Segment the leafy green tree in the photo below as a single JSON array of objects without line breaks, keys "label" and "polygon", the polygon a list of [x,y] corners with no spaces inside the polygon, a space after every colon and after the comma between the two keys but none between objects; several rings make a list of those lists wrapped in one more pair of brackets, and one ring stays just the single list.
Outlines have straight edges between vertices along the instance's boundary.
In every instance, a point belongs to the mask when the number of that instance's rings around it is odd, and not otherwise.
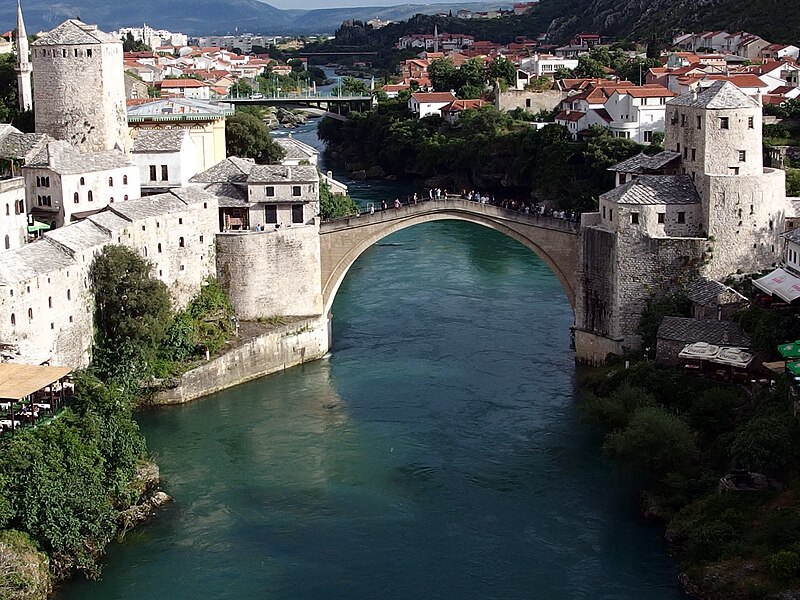
[{"label": "leafy green tree", "polygon": [[786,192],[787,196],[794,197],[800,196],[800,169],[794,168],[786,168]]},{"label": "leafy green tree", "polygon": [[739,464],[753,470],[765,471],[771,474],[778,474],[781,468],[791,461],[793,456],[792,429],[791,417],[788,413],[778,412],[777,410],[763,409],[747,421],[737,430],[730,447],[731,458]]},{"label": "leafy green tree", "polygon": [[486,77],[490,84],[497,80],[505,82],[506,86],[514,86],[516,83],[517,70],[515,65],[511,61],[504,57],[500,56],[491,61],[486,68]]},{"label": "leafy green tree", "polygon": [[606,74],[602,63],[596,60],[591,58],[587,55],[583,55],[578,58],[578,65],[573,71],[573,76],[581,78],[606,78]]},{"label": "leafy green tree", "polygon": [[320,217],[325,221],[354,215],[358,210],[358,206],[350,196],[346,195],[336,195],[330,192],[330,188],[326,181],[320,184]]},{"label": "leafy green tree", "polygon": [[238,108],[234,114],[226,119],[226,148],[228,156],[236,156],[246,158],[253,158],[258,164],[273,164],[279,162],[284,157],[284,151],[270,136],[269,131],[262,118],[254,111]]},{"label": "leafy green tree", "polygon": [[438,58],[431,61],[428,72],[434,91],[443,92],[459,89],[460,80],[458,70],[450,59],[444,58]]},{"label": "leafy green tree", "polygon": [[559,80],[571,78],[576,76],[572,70],[566,68],[566,67],[561,66],[556,69],[554,75],[554,79]]},{"label": "leafy green tree", "polygon": [[14,54],[2,54],[0,58],[0,123],[10,123],[24,132],[34,132],[33,111],[22,112],[19,107],[17,76],[15,71],[16,59]]},{"label": "leafy green tree", "polygon": [[483,62],[477,58],[473,58],[466,61],[458,70],[460,84],[457,89],[467,86],[484,90],[486,83],[486,76]]},{"label": "leafy green tree", "polygon": [[606,438],[603,448],[609,455],[622,459],[635,467],[649,471],[657,475],[665,475],[670,472],[683,470],[690,464],[696,454],[694,438],[690,429],[681,419],[658,406],[644,406],[635,411],[628,425],[624,430],[610,433]]},{"label": "leafy green tree", "polygon": [[229,89],[229,96],[234,97],[249,97],[254,91],[252,86],[246,82],[240,79],[235,82]]},{"label": "leafy green tree", "polygon": [[333,88],[331,93],[334,95],[351,96],[362,96],[369,95],[370,91],[368,83],[363,80],[349,77],[345,77],[342,81],[340,85]]},{"label": "leafy green tree", "polygon": [[95,259],[89,271],[90,288],[95,297],[95,314],[96,342],[109,376],[120,375],[119,369],[128,369],[132,362],[144,362],[153,355],[172,319],[171,299],[165,284],[154,277],[152,264],[130,248],[120,245],[108,245]]},{"label": "leafy green tree", "polygon": [[129,31],[125,36],[121,37],[123,44],[123,52],[140,52],[151,51],[152,49],[146,44],[141,40],[135,40],[132,34]]}]

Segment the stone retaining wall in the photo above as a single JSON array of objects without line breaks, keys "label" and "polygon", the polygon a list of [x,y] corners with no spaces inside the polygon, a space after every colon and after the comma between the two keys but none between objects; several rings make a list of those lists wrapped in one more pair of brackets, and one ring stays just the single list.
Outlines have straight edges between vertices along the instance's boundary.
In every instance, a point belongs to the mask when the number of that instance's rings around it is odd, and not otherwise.
[{"label": "stone retaining wall", "polygon": [[184,374],[177,387],[160,391],[151,402],[156,405],[178,404],[187,402],[224,389],[322,357],[329,350],[329,321],[322,317],[310,317],[274,329]]}]

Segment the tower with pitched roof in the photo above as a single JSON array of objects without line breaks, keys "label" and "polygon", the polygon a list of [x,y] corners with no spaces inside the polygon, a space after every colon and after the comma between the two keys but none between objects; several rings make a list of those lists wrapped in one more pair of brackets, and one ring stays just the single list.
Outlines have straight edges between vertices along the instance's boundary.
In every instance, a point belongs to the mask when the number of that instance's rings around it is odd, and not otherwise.
[{"label": "tower with pitched roof", "polygon": [[89,25],[72,18],[36,40],[32,45],[32,53],[36,133],[48,133],[54,138],[67,141],[86,152],[126,148],[128,135],[124,81],[122,41],[99,30],[96,25]]},{"label": "tower with pitched roof", "polygon": [[19,110],[26,111],[33,109],[33,101],[31,84],[32,66],[29,57],[29,46],[20,3],[18,1],[17,16],[17,29],[16,42],[17,64],[16,69],[18,85]]}]

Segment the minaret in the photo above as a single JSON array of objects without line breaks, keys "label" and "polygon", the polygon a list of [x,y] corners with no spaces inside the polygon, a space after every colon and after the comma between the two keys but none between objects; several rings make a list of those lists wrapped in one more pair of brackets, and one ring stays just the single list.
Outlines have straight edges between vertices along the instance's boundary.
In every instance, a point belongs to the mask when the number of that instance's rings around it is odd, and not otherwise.
[{"label": "minaret", "polygon": [[29,59],[29,46],[21,9],[20,0],[18,0],[17,21],[16,49],[17,55],[17,65],[16,69],[18,81],[18,86],[19,106],[22,111],[28,111],[33,108],[32,97],[31,77],[32,73],[32,65]]},{"label": "minaret", "polygon": [[435,25],[434,36],[434,50],[433,48],[434,53],[438,53],[439,51],[439,42],[438,25]]}]

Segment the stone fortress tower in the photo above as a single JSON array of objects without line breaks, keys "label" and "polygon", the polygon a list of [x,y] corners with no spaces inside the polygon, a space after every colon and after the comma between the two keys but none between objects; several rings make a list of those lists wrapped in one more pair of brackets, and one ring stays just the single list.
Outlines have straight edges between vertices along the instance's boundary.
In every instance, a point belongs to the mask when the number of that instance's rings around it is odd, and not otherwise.
[{"label": "stone fortress tower", "polygon": [[32,43],[32,54],[35,100],[35,132],[48,134],[56,139],[68,141],[84,152],[125,149],[128,135],[125,97],[122,41],[99,30],[96,25],[88,25],[78,20],[68,20]]},{"label": "stone fortress tower", "polygon": [[16,69],[18,84],[19,106],[21,111],[27,111],[33,108],[32,90],[31,85],[32,66],[29,56],[29,46],[20,3],[18,1],[17,14],[17,29],[16,42],[17,64]]},{"label": "stone fortress tower", "polygon": [[781,253],[781,236],[786,205],[784,171],[764,168],[762,156],[762,115],[760,103],[729,82],[715,82],[708,87],[696,89],[668,101],[666,113],[665,151],[655,156],[638,155],[611,169],[617,172],[618,187],[600,197],[598,213],[583,214],[579,250],[575,337],[577,359],[593,363],[602,362],[609,353],[619,354],[642,345],[637,326],[648,297],[666,295],[698,278],[723,280],[734,274],[758,272],[779,262]]}]

